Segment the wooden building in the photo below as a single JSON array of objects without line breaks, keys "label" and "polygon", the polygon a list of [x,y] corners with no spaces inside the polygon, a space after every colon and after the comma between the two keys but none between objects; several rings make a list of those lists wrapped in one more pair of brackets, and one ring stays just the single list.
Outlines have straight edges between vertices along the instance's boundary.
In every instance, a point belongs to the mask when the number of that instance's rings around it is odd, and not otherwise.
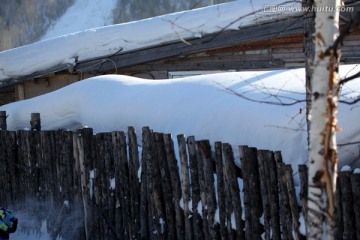
[{"label": "wooden building", "polygon": [[[54,68],[33,74],[21,76],[15,79],[8,79],[5,84],[1,85],[0,96],[0,105],[7,103],[37,96],[55,90],[72,83],[94,76],[105,74],[121,74],[150,79],[162,79],[218,71],[264,70],[297,68],[305,66],[304,48],[305,36],[309,36],[305,26],[309,21],[304,19],[303,14],[245,27],[238,30],[225,30],[194,39],[180,39],[176,42],[165,42],[160,45],[138,50],[125,52],[88,61],[78,61],[74,67],[69,69],[64,67],[54,70]],[[352,64],[360,62],[360,27],[356,27],[345,39],[343,43],[341,60],[343,64]],[[349,19],[349,13],[344,13],[342,19]],[[343,21],[343,26],[347,25]]]}]

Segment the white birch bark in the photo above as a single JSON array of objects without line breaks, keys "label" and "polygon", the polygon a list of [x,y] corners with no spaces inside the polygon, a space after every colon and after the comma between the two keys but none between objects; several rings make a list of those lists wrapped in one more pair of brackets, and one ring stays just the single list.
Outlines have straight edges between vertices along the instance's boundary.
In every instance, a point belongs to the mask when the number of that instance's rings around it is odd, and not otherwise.
[{"label": "white birch bark", "polygon": [[310,114],[311,124],[309,154],[309,174],[308,205],[307,233],[308,239],[335,239],[334,232],[334,214],[335,208],[334,204],[336,184],[338,158],[336,144],[336,135],[338,92],[339,86],[337,53],[330,48],[333,44],[339,34],[339,13],[337,10],[341,3],[341,0],[315,0],[315,34],[314,38],[315,44],[315,50],[314,69],[312,79],[312,104]]}]

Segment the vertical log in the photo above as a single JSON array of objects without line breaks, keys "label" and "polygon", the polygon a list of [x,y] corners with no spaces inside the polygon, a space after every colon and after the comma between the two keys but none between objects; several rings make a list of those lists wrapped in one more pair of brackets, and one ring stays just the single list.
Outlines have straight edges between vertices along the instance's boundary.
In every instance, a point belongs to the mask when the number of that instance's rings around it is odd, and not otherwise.
[{"label": "vertical log", "polygon": [[98,187],[94,189],[98,194],[96,205],[97,210],[99,214],[101,221],[100,225],[103,229],[100,229],[100,234],[104,239],[108,239],[113,238],[115,234],[114,223],[110,211],[113,211],[113,208],[109,204],[109,196],[111,196],[111,176],[114,176],[112,140],[112,133],[99,133],[96,135],[97,147],[97,154],[95,184]]},{"label": "vertical log", "polygon": [[8,159],[7,152],[7,146],[6,142],[7,136],[6,131],[0,131],[0,142],[1,140],[0,149],[0,162],[1,166],[0,171],[0,176],[2,176],[0,179],[0,185],[1,203],[3,206],[7,206],[11,201],[11,188],[10,186],[8,176],[9,178],[9,161],[10,163],[14,160],[12,159]]},{"label": "vertical log", "polygon": [[356,239],[356,231],[354,231],[355,227],[355,220],[354,205],[352,193],[352,189],[350,175],[351,177],[351,171],[340,171],[339,174],[339,180],[341,192],[342,212],[344,229],[343,236],[344,239]]},{"label": "vertical log", "polygon": [[337,179],[336,190],[335,200],[336,212],[336,224],[335,235],[337,239],[343,239],[344,226],[343,221],[342,213],[343,211],[341,191],[340,180],[339,175]]},{"label": "vertical log", "polygon": [[261,237],[262,231],[260,223],[260,218],[262,214],[262,205],[260,191],[259,174],[258,169],[257,152],[256,148],[249,148],[244,146],[240,146],[240,157],[244,182],[244,193],[245,215],[245,225],[247,238],[252,239],[260,239]]},{"label": "vertical log", "polygon": [[156,212],[154,200],[154,192],[153,171],[153,167],[157,167],[153,165],[154,151],[152,141],[152,130],[147,127],[143,127],[143,132],[142,136],[143,144],[143,157],[142,161],[146,161],[147,191],[148,213],[147,220],[148,218],[149,235],[149,239],[157,239],[159,231],[158,226],[159,219],[156,219]]},{"label": "vertical log", "polygon": [[39,131],[41,130],[41,124],[40,113],[31,113],[31,119],[30,124],[31,126],[31,130],[34,131],[34,130]]},{"label": "vertical log", "polygon": [[6,120],[7,116],[6,115],[6,111],[0,111],[0,130],[2,130],[6,131],[7,129],[7,124]]},{"label": "vertical log", "polygon": [[205,195],[206,201],[206,205],[202,207],[206,208],[207,212],[208,229],[209,235],[211,239],[216,239],[218,235],[218,231],[215,226],[215,221],[216,201],[214,185],[214,180],[213,161],[211,157],[211,148],[209,140],[204,140],[199,142],[198,146],[200,155],[203,162],[204,184]]},{"label": "vertical log", "polygon": [[147,172],[148,174],[147,165],[148,149],[148,145],[144,145],[145,141],[144,136],[144,130],[143,133],[143,140],[142,138],[143,146],[142,152],[141,167],[141,178],[140,193],[141,191],[140,200],[140,233],[141,239],[149,239],[149,226],[148,217],[149,213],[148,192],[148,179]]},{"label": "vertical log", "polygon": [[96,237],[94,221],[95,217],[92,202],[93,184],[90,181],[90,172],[92,169],[93,154],[92,153],[92,141],[93,133],[92,129],[78,129],[74,134],[74,151],[77,147],[77,154],[79,154],[75,158],[78,163],[80,168],[81,186],[82,199],[84,211],[84,215],[85,233],[86,239],[90,239]]},{"label": "vertical log", "polygon": [[201,149],[200,142],[196,140],[195,144],[196,148],[197,164],[198,176],[199,180],[200,192],[201,207],[201,211],[203,226],[203,230],[204,238],[206,239],[210,239],[209,227],[208,214],[207,204],[206,191],[205,179],[204,172],[204,162],[203,157],[201,154]]},{"label": "vertical log", "polygon": [[187,139],[188,148],[191,179],[192,206],[193,216],[194,239],[204,239],[204,235],[203,231],[202,220],[199,212],[198,211],[198,205],[201,201],[200,194],[200,190],[198,164],[197,156],[196,151],[196,146],[195,139],[193,136],[189,136]]},{"label": "vertical log", "polygon": [[[160,168],[160,158],[165,158],[164,151],[163,134],[159,133],[152,133],[152,144],[153,152],[152,165],[153,191],[153,196],[155,211],[155,219],[157,228],[156,239],[166,239],[166,231],[168,222],[166,222],[165,213],[165,206],[163,192],[162,182]],[[170,233],[170,235],[174,236],[174,233]]]},{"label": "vertical log", "polygon": [[272,239],[277,240],[281,239],[280,222],[280,215],[279,198],[278,179],[277,168],[274,156],[274,154],[272,151],[268,151],[267,150],[266,155],[267,160],[265,165],[269,170],[270,177],[270,181],[267,182],[268,184],[270,206],[271,220],[272,234]]},{"label": "vertical log", "polygon": [[[160,170],[163,194],[165,209],[164,213],[165,217],[162,221],[162,228],[165,231],[166,239],[176,239],[175,231],[181,231],[181,229],[177,229],[175,222],[176,214],[179,212],[174,209],[177,208],[180,210],[180,206],[176,202],[172,187],[171,175],[167,158],[172,158],[168,154],[171,150],[167,149],[172,147],[170,146],[165,146],[170,143],[166,144],[164,138],[166,137],[162,134],[156,133],[155,134],[157,149],[157,156],[159,164],[159,170]],[[180,199],[177,195],[176,199]],[[184,235],[180,235],[180,237]]]},{"label": "vertical log", "polygon": [[307,166],[305,165],[299,165],[298,167],[300,179],[300,184],[301,182],[300,189],[300,197],[302,204],[302,210],[305,221],[307,218],[307,199],[308,181],[308,175]]},{"label": "vertical log", "polygon": [[[67,217],[70,213],[73,206],[75,206],[76,193],[73,185],[74,181],[73,169],[74,163],[73,138],[72,132],[62,131],[64,130],[60,130],[56,132],[56,151],[58,152],[57,163],[57,171],[58,181],[57,185],[58,191],[59,207],[61,208],[60,213],[57,217],[55,229],[55,234],[56,232],[61,233],[62,238],[74,238],[74,230],[70,224],[68,224]],[[37,134],[39,132],[35,131],[29,133],[33,134]],[[80,219],[77,219],[81,225]]]},{"label": "vertical log", "polygon": [[283,168],[284,164],[282,160],[282,157],[280,152],[276,151],[274,155],[277,166],[278,177],[279,187],[279,191],[280,215],[280,219],[282,232],[285,239],[291,239],[292,237],[292,227],[291,223],[292,218],[291,213],[287,187],[286,182],[285,173]]},{"label": "vertical log", "polygon": [[41,181],[45,182],[46,201],[45,199],[46,205],[46,209],[48,212],[47,221],[49,225],[48,232],[50,236],[57,234],[55,229],[49,226],[54,226],[59,213],[54,209],[58,209],[59,203],[57,196],[57,186],[56,161],[57,154],[56,149],[56,143],[55,139],[56,131],[41,131],[41,154],[43,159],[43,163],[46,168],[43,172],[43,176],[44,180]]},{"label": "vertical log", "polygon": [[116,208],[115,210],[116,214],[115,219],[116,217],[115,225],[116,223],[116,232],[117,238],[125,239],[129,239],[132,234],[131,231],[132,227],[131,222],[132,224],[131,218],[132,219],[130,203],[130,191],[129,186],[133,186],[129,184],[129,169],[127,155],[127,150],[126,137],[124,132],[112,132],[112,140],[114,152],[115,172],[115,182]]},{"label": "vertical log", "polygon": [[355,225],[356,237],[358,239],[360,239],[360,173],[359,169],[358,169],[354,171],[353,175],[351,175],[351,181],[353,200],[354,204],[354,208],[356,227]]},{"label": "vertical log", "polygon": [[131,230],[133,239],[140,239],[140,179],[138,178],[139,164],[139,158],[137,138],[136,133],[134,127],[129,127],[128,129],[129,163],[129,180],[130,192],[131,212]]},{"label": "vertical log", "polygon": [[173,197],[175,213],[176,227],[176,233],[177,239],[184,239],[185,231],[184,219],[184,215],[183,211],[180,206],[181,194],[181,186],[178,166],[178,162],[175,156],[174,145],[173,140],[172,142],[171,134],[165,134],[164,136],[164,140],[166,153],[166,157],[171,179],[171,185],[173,192]]},{"label": "vertical log", "polygon": [[225,186],[229,186],[225,184],[224,179],[223,166],[222,147],[222,143],[220,142],[215,142],[215,160],[216,166],[217,182],[218,204],[219,216],[220,234],[221,240],[223,240],[227,239],[226,218],[226,203],[225,205],[226,193]]},{"label": "vertical log", "polygon": [[185,231],[185,240],[189,240],[193,239],[193,231],[191,215],[189,206],[190,198],[190,184],[189,173],[188,158],[186,150],[186,143],[184,135],[178,135],[177,138],[179,150],[180,159],[181,167],[181,174],[182,197],[184,205],[184,209]]},{"label": "vertical log", "polygon": [[302,235],[300,233],[299,215],[299,211],[297,201],[294,184],[293,178],[293,174],[292,170],[291,165],[285,165],[285,170],[284,168],[285,173],[286,185],[287,185],[289,200],[291,210],[293,227],[295,234],[297,240],[302,239]]},{"label": "vertical log", "polygon": [[[8,163],[8,171],[10,175],[8,181],[9,186],[11,186],[10,199],[12,204],[13,203],[17,201],[17,195],[19,190],[18,181],[18,173],[19,175],[18,167],[17,150],[18,152],[17,145],[17,139],[16,132],[10,131],[6,131],[5,134],[5,138],[4,142],[0,141],[3,143],[7,143],[5,144],[4,144],[6,148],[6,160]],[[5,195],[0,195],[3,196]]]},{"label": "vertical log", "polygon": [[[232,209],[235,216],[235,227],[236,235],[235,239],[245,239],[245,235],[243,230],[244,226],[242,218],[242,211],[240,195],[240,191],[236,174],[236,169],[233,152],[231,146],[231,145],[224,143],[222,146],[223,168],[225,186],[227,186],[230,190],[227,195],[230,193],[230,196]],[[226,223],[232,227],[231,219]],[[229,220],[229,215],[228,218]]]},{"label": "vertical log", "polygon": [[267,160],[265,156],[265,150],[258,150],[257,152],[257,156],[259,167],[260,184],[262,200],[264,212],[264,219],[265,235],[265,239],[270,240],[271,236],[270,235],[270,227],[271,217],[270,210],[269,191],[267,187],[268,186],[267,182],[270,181],[268,170],[266,163]]}]

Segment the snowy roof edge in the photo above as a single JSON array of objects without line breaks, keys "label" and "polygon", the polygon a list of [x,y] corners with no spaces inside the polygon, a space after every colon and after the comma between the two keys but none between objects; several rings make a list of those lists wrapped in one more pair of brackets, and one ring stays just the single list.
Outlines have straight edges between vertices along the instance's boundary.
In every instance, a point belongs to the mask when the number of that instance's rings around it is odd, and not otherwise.
[{"label": "snowy roof edge", "polygon": [[[299,14],[299,12],[268,12],[264,11],[264,6],[253,14],[254,6],[247,8],[240,2],[236,1],[228,3],[197,9],[169,14],[137,21],[103,27],[91,29],[46,40],[1,52],[0,53],[0,88],[5,87],[19,83],[27,79],[47,74],[52,72],[65,70],[70,67],[75,66],[77,62],[83,62],[113,55],[121,50],[126,53],[161,45],[192,39],[197,39],[207,35],[226,30],[237,30],[254,25],[275,21],[294,16]],[[142,36],[137,35],[138,32],[142,32]]]}]

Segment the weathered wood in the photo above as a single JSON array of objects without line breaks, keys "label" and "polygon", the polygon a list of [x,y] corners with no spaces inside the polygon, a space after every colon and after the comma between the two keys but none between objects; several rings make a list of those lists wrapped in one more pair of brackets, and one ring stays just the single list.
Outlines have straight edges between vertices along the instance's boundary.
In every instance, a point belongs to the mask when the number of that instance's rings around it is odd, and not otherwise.
[{"label": "weathered wood", "polygon": [[[156,134],[157,155],[159,162],[159,167],[161,176],[161,180],[165,207],[165,217],[163,220],[163,228],[166,234],[166,239],[176,239],[177,235],[183,236],[181,230],[177,228],[182,223],[181,219],[179,224],[177,220],[175,225],[175,218],[178,219],[180,214],[180,210],[179,201],[177,203],[175,199],[179,199],[178,193],[176,195],[176,190],[173,192],[172,180],[169,167],[172,163],[168,164],[168,160],[169,161],[173,162],[171,151],[173,151],[172,147],[168,139],[172,140],[170,135],[165,141],[165,135],[161,134]],[[176,168],[175,173],[176,175]]]},{"label": "weathered wood", "polygon": [[286,181],[284,169],[284,163],[283,163],[281,154],[278,150],[274,154],[275,160],[277,164],[278,179],[279,187],[279,193],[280,215],[280,219],[282,232],[285,239],[291,239],[292,237],[292,218],[290,206]]},{"label": "weathered wood", "polygon": [[307,220],[307,199],[308,181],[308,173],[307,166],[305,165],[299,165],[298,168],[300,179],[300,198],[302,205],[302,212],[305,220],[306,218]]},{"label": "weathered wood", "polygon": [[0,130],[7,130],[7,124],[6,120],[7,116],[6,115],[6,111],[0,111]]},{"label": "weathered wood", "polygon": [[73,137],[74,149],[74,155],[75,159],[78,163],[80,168],[81,188],[82,200],[84,211],[84,219],[85,235],[87,239],[89,239],[96,236],[94,221],[95,217],[92,201],[93,193],[93,182],[90,182],[91,176],[90,172],[92,169],[92,162],[93,158],[92,151],[92,136],[93,134],[92,129],[80,129],[74,133]]},{"label": "weathered wood", "polygon": [[177,136],[177,138],[179,150],[181,169],[181,178],[182,194],[182,198],[184,206],[185,236],[185,240],[189,240],[193,239],[193,231],[191,214],[189,205],[190,199],[190,182],[189,173],[188,156],[186,150],[186,143],[185,136],[182,134]]},{"label": "weathered wood", "polygon": [[146,166],[147,188],[147,192],[148,214],[147,218],[149,230],[149,239],[157,239],[159,233],[160,233],[161,229],[159,229],[159,219],[156,218],[156,211],[154,199],[154,179],[153,168],[158,166],[154,166],[153,161],[154,157],[154,153],[152,137],[152,130],[148,127],[143,127],[142,139],[143,141],[143,156],[142,161],[146,161]]},{"label": "weathered wood", "polygon": [[10,172],[8,168],[9,166],[9,161],[10,163],[15,160],[13,159],[9,159],[7,155],[7,146],[6,142],[7,136],[6,137],[7,133],[6,131],[0,131],[0,142],[1,140],[0,149],[0,162],[2,166],[0,169],[0,173],[2,177],[0,179],[0,187],[2,199],[2,203],[5,207],[6,206],[10,205],[11,201],[10,195],[11,191],[10,184],[8,182],[8,175]]},{"label": "weathered wood", "polygon": [[191,181],[192,206],[193,217],[193,221],[194,239],[204,239],[203,227],[202,222],[203,222],[201,217],[198,211],[198,204],[201,203],[200,190],[199,178],[198,161],[196,152],[196,148],[195,137],[190,135],[187,139],[188,150],[189,154],[189,161]]},{"label": "weathered wood", "polygon": [[[246,28],[239,31],[227,31],[206,36],[200,39],[188,40],[191,44],[185,44],[181,42],[171,44],[134,52],[121,54],[113,57],[111,63],[105,62],[102,66],[101,71],[109,71],[114,68],[114,62],[118,69],[165,58],[182,55],[193,52],[197,52],[202,50],[218,48],[219,46],[224,47],[252,41],[257,41],[271,38],[275,38],[293,34],[302,33],[302,27],[301,29],[302,22],[297,19],[293,19],[289,18],[270,24],[264,24],[258,25],[253,28]],[[77,64],[76,68],[81,72],[98,71],[99,62],[104,60],[96,60]]]},{"label": "weathered wood", "polygon": [[261,225],[259,221],[263,211],[260,191],[260,187],[257,156],[256,148],[249,148],[245,146],[240,146],[240,157],[242,169],[244,184],[244,194],[245,216],[246,219],[245,224],[245,228],[246,238],[253,239],[260,239],[262,232]]},{"label": "weathered wood", "polygon": [[110,194],[115,194],[115,198],[116,200],[114,205],[116,205],[115,211],[116,236],[120,239],[129,239],[132,234],[132,220],[130,200],[130,191],[129,186],[131,186],[129,180],[129,168],[127,158],[127,150],[126,137],[124,132],[112,132],[112,141],[114,154],[114,158],[115,176],[108,176],[115,179],[115,189],[110,188],[116,192]]},{"label": "weathered wood", "polygon": [[112,138],[112,133],[98,133],[96,136],[98,150],[97,151],[97,159],[95,167],[96,173],[94,181],[95,185],[95,190],[94,188],[96,203],[96,207],[100,221],[100,225],[103,229],[100,229],[100,236],[105,239],[113,238],[116,233],[114,226],[115,225],[112,219],[108,219],[107,216],[110,216],[110,211],[114,211],[113,206],[109,206],[108,197],[109,196],[113,197],[114,194],[111,196],[112,191],[111,186],[111,180],[115,173],[114,170]]},{"label": "weathered wood", "polygon": [[342,212],[343,220],[343,227],[344,225],[343,234],[343,238],[346,239],[356,239],[356,231],[354,231],[356,225],[355,222],[354,203],[352,193],[351,178],[350,180],[351,171],[340,171],[338,176],[340,181],[339,180],[341,191]]},{"label": "weathered wood", "polygon": [[[231,199],[231,204],[235,217],[235,225],[236,229],[235,230],[236,234],[235,239],[245,239],[245,235],[243,230],[244,226],[242,218],[242,211],[240,195],[240,189],[238,184],[238,180],[236,174],[236,169],[233,152],[230,144],[224,143],[222,146],[223,170],[225,186],[229,186],[228,187],[230,191],[226,194],[228,195],[230,192],[230,195],[226,197]],[[228,219],[227,223],[232,229],[231,216],[230,214],[230,222],[229,219],[229,212],[227,217]]]},{"label": "weathered wood", "polygon": [[144,144],[145,140],[144,139],[144,130],[142,134],[143,138],[142,143],[143,143],[143,147],[141,161],[141,185],[140,192],[141,190],[140,199],[140,233],[141,239],[149,239],[149,226],[148,217],[149,213],[148,194],[148,188],[147,190],[148,182],[147,184],[148,180],[147,172],[148,174],[147,165],[147,158],[149,153],[148,152],[148,146]]},{"label": "weathered wood", "polygon": [[353,200],[354,205],[353,209],[355,214],[355,218],[356,226],[355,225],[356,237],[358,239],[360,239],[360,173],[356,173],[354,172],[352,176],[351,174],[351,181]]},{"label": "weathered wood", "polygon": [[222,143],[220,142],[215,142],[215,161],[216,165],[217,183],[217,189],[219,216],[220,234],[221,240],[223,240],[227,239],[227,235],[226,220],[226,203],[225,205],[226,193],[225,186],[229,185],[225,185],[223,169],[222,145]]},{"label": "weathered wood", "polygon": [[175,211],[176,229],[176,237],[179,239],[183,239],[185,234],[184,215],[184,213],[180,206],[180,202],[182,194],[181,193],[181,185],[180,178],[179,174],[178,161],[175,156],[174,145],[173,140],[172,142],[171,134],[165,134],[164,137],[165,146],[167,162],[170,172],[171,180],[171,184],[173,192],[173,197]]},{"label": "weathered wood", "polygon": [[41,124],[40,113],[31,113],[31,121],[30,119],[31,130],[33,130],[40,131],[41,129]]},{"label": "weathered wood", "polygon": [[[19,190],[17,175],[18,177],[18,169],[17,148],[17,139],[16,132],[12,131],[6,131],[5,134],[5,139],[3,139],[3,141],[1,145],[5,144],[6,150],[6,157],[5,161],[7,161],[7,169],[9,178],[7,179],[9,182],[3,184],[7,184],[11,187],[10,196],[11,203],[12,203],[16,202],[17,198],[17,194]],[[44,171],[46,166],[45,165],[43,169]],[[6,181],[6,178],[3,179]],[[0,175],[3,176],[5,175]]]},{"label": "weathered wood", "polygon": [[128,130],[129,166],[129,181],[130,191],[131,213],[131,220],[130,218],[131,224],[131,237],[134,239],[140,239],[140,184],[141,176],[138,176],[139,170],[140,170],[138,146],[136,132],[134,127],[129,127]]},{"label": "weathered wood", "polygon": [[209,223],[208,214],[207,204],[206,191],[206,187],[204,171],[204,160],[201,151],[200,141],[196,141],[195,144],[196,149],[197,165],[198,175],[200,190],[200,195],[201,211],[202,218],[203,228],[204,239],[210,239]]},{"label": "weathered wood", "polygon": [[211,157],[211,148],[209,140],[203,140],[198,142],[197,146],[203,162],[204,184],[205,195],[206,201],[206,205],[202,205],[207,211],[208,230],[210,238],[214,239],[218,238],[218,230],[215,225],[215,221],[216,201],[214,185],[214,180],[213,161]]},{"label": "weathered wood", "polygon": [[[54,239],[58,236],[69,239],[85,239],[82,230],[93,239],[126,239],[133,238],[132,230],[131,189],[132,185],[130,178],[125,132],[101,133],[94,138],[92,129],[82,129],[75,132],[63,131],[0,131],[0,161],[3,166],[0,170],[0,192],[4,206],[16,203],[16,210],[24,209],[25,213],[34,215],[32,230],[40,231],[41,223],[45,218],[49,223],[49,233]],[[160,219],[155,201],[159,182],[163,195],[160,205],[162,209],[166,239],[179,239],[178,234],[183,234],[180,239],[186,239],[184,219],[177,226],[175,222],[178,208],[182,214],[179,204],[181,196],[179,171],[170,134],[153,133],[149,130],[151,139],[147,146],[143,145],[143,160],[147,156],[152,164],[151,178],[148,178],[148,168],[143,165],[141,189],[145,194],[139,207],[145,219],[145,225],[140,225],[145,232],[142,239],[158,239],[160,234],[150,233],[146,226],[153,224],[161,231]],[[214,239],[238,239],[245,234],[237,223],[242,223],[239,187],[233,155],[230,145],[215,142],[215,163],[217,175],[219,220],[223,227]],[[263,201],[267,190],[268,206],[263,202],[265,223],[269,220],[267,216],[271,212],[270,228],[272,239],[279,239],[279,205],[277,195],[278,187],[275,157],[271,151],[257,151],[258,159],[255,151],[248,147],[241,155],[244,178],[253,179],[247,173],[252,171],[244,162],[244,153],[251,155],[258,163],[261,181],[266,180],[266,187],[260,183],[257,188],[261,190]],[[340,172],[339,184],[337,184],[336,207],[339,212],[337,238],[355,239],[359,233],[357,225],[359,221],[359,174],[351,175],[351,172]],[[190,163],[198,171],[203,170],[203,186],[202,193],[206,200],[208,222],[211,223],[211,200],[214,196],[211,189],[213,170],[209,141],[199,141],[196,150],[195,139],[190,137],[188,143]],[[283,200],[286,196],[281,196],[281,208],[288,204],[291,208],[290,215],[285,215],[284,222],[288,221],[283,229],[288,230],[290,239],[296,234],[296,238],[302,238],[296,225],[299,218],[290,166],[282,163],[280,152],[275,153],[278,164],[280,189],[286,191],[281,193],[287,195],[287,204]],[[184,172],[189,171],[185,146],[185,138],[181,135],[180,159],[183,163]],[[193,234],[193,239],[204,239],[205,229],[199,224],[200,233]],[[147,180],[152,180],[152,195],[148,190]],[[27,208],[34,199],[38,203],[31,208]],[[75,221],[81,226],[77,229],[70,224]],[[250,204],[250,221],[254,215]],[[203,166],[199,168],[197,162],[202,160]],[[198,178],[191,179],[196,186]],[[153,209],[150,216],[148,211],[149,207]],[[211,227],[208,234],[212,240]],[[193,200],[193,196],[188,196],[188,201]],[[251,198],[251,205],[257,198]],[[198,220],[202,223],[201,217],[197,214]],[[244,180],[244,191],[247,184]],[[152,206],[147,202],[154,201]],[[286,239],[283,231],[282,239]],[[200,199],[199,193],[197,197],[199,203]],[[354,202],[349,205],[349,199]],[[160,176],[160,180],[153,180]],[[115,177],[115,186],[112,182]],[[248,189],[250,197],[252,192]],[[285,212],[282,208],[281,215]],[[139,222],[144,220],[139,217]],[[230,219],[235,217],[235,222]],[[137,184],[139,179],[135,177]],[[245,206],[249,205],[245,200]],[[266,232],[270,227],[266,226]],[[188,206],[190,212],[190,202]],[[295,226],[291,227],[292,222]]]},{"label": "weathered wood", "polygon": [[277,168],[276,163],[274,157],[274,153],[271,151],[266,151],[266,158],[265,167],[269,170],[269,174],[270,180],[267,181],[269,194],[270,208],[271,218],[272,238],[275,240],[281,239],[280,223],[280,219],[279,215],[280,211],[279,202],[279,194],[278,183]]},{"label": "weathered wood", "polygon": [[342,214],[343,210],[342,201],[341,190],[340,183],[340,179],[338,175],[336,185],[335,199],[336,215],[336,222],[335,235],[337,239],[343,239],[343,234],[344,230]]},{"label": "weathered wood", "polygon": [[270,207],[269,192],[267,182],[270,181],[268,169],[266,163],[265,163],[267,160],[265,156],[265,150],[258,150],[257,152],[257,156],[259,167],[260,186],[264,213],[264,221],[265,235],[265,239],[270,240],[271,237],[270,232],[271,218]]},{"label": "weathered wood", "polygon": [[300,217],[299,212],[296,195],[293,177],[293,172],[291,166],[292,165],[285,165],[284,168],[286,183],[288,191],[289,200],[291,211],[292,216],[293,230],[295,233],[296,239],[303,239],[303,237],[300,232],[300,228],[299,217]]},{"label": "weathered wood", "polygon": [[[160,161],[164,161],[164,157],[166,159],[163,138],[163,134],[157,133],[153,133],[151,137],[152,137],[153,158],[151,163],[152,165],[153,190],[153,196],[155,212],[155,216],[154,217],[156,221],[157,229],[157,233],[155,234],[157,239],[166,239],[166,234],[167,224],[169,223],[165,217],[165,206],[163,193],[162,178],[160,168],[161,164]],[[170,232],[170,236],[174,237],[174,232]]]}]

